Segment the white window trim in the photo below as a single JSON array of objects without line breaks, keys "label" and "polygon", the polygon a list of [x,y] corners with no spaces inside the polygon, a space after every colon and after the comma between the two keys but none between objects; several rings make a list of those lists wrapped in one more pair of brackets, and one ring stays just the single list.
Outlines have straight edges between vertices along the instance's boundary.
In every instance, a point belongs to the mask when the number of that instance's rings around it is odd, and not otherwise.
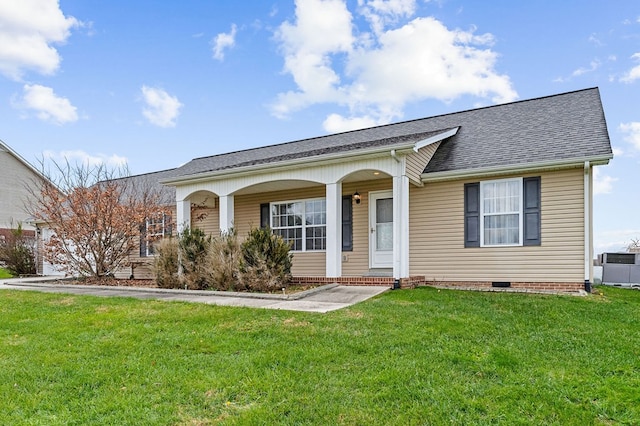
[{"label": "white window trim", "polygon": [[[157,253],[149,251],[154,243],[163,239],[169,234],[166,232],[167,224],[166,220],[168,215],[162,213],[162,221],[161,232],[150,233],[149,230],[150,224],[150,220],[148,219],[145,220],[145,238],[147,239],[145,247],[145,257],[157,256]],[[156,225],[158,223],[153,223]],[[153,240],[150,238],[154,238]]]},{"label": "white window trim", "polygon": [[[524,198],[523,189],[523,177],[518,178],[498,179],[483,181],[480,182],[480,192],[479,196],[480,210],[480,247],[516,247],[523,246],[523,196]],[[519,219],[518,221],[519,225],[519,242],[516,244],[485,244],[484,239],[484,225],[485,221],[484,202],[484,189],[485,185],[501,182],[508,182],[513,181],[518,182],[519,186],[519,209],[518,213]],[[515,212],[511,213],[500,213],[503,214],[514,214]]]},{"label": "white window trim", "polygon": [[[272,231],[283,229],[301,228],[303,230],[302,235],[302,250],[291,249],[292,252],[300,253],[305,252],[326,252],[326,249],[322,250],[308,249],[306,247],[306,227],[313,227],[324,226],[326,235],[326,214],[327,216],[326,207],[326,198],[322,197],[316,198],[300,199],[281,201],[269,202],[269,225]],[[291,203],[302,203],[302,213],[303,220],[301,226],[275,227],[273,224],[273,220],[272,209],[273,205],[286,204]],[[325,225],[311,225],[307,226],[305,223],[306,209],[306,203],[313,201],[325,201]],[[326,240],[325,242],[325,248],[326,246]]]}]

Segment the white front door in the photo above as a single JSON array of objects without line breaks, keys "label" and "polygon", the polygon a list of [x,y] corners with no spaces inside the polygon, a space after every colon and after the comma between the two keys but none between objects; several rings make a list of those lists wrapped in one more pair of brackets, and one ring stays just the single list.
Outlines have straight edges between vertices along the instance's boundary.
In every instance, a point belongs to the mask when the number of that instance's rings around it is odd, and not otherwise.
[{"label": "white front door", "polygon": [[370,268],[389,268],[393,267],[393,196],[392,191],[377,191],[369,193],[369,226]]}]

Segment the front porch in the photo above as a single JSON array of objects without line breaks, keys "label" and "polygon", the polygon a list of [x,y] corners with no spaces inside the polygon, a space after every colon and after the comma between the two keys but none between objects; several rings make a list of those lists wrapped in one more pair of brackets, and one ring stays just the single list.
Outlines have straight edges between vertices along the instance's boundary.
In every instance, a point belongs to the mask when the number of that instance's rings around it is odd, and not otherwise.
[{"label": "front porch", "polygon": [[424,277],[410,279],[408,255],[409,243],[409,180],[405,173],[404,162],[390,156],[350,163],[343,163],[269,173],[177,186],[177,223],[179,228],[187,226],[200,228],[213,235],[234,228],[242,240],[252,227],[268,226],[292,244],[294,256],[292,272],[298,283],[347,283],[351,285],[377,285],[392,286],[397,281],[407,286],[419,281],[424,283]]}]

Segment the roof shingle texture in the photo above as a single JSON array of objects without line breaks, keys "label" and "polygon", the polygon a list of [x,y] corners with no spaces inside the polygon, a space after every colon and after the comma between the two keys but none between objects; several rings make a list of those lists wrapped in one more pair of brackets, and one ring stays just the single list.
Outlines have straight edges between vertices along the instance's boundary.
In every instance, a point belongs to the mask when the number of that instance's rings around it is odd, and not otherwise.
[{"label": "roof shingle texture", "polygon": [[258,148],[207,157],[197,158],[172,171],[172,178],[262,164],[266,164],[309,157],[310,161],[318,155],[354,152],[360,149],[389,146],[390,150],[395,146],[418,141],[458,126],[459,132],[442,143],[425,169],[424,173],[521,165],[531,163],[587,158],[608,155],[612,153],[598,88],[591,88],[578,91],[392,124]]},{"label": "roof shingle texture", "polygon": [[136,191],[140,196],[145,191],[150,191],[159,195],[160,198],[159,203],[163,205],[175,203],[176,191],[175,187],[167,186],[160,183],[161,181],[172,178],[177,176],[177,168],[125,177],[116,179],[118,181],[126,181],[128,185],[126,191]]}]

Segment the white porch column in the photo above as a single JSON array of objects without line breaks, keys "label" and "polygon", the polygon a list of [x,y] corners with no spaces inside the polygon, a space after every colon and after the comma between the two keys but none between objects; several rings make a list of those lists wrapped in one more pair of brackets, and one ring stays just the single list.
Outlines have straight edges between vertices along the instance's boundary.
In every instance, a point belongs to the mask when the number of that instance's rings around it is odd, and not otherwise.
[{"label": "white porch column", "polygon": [[393,236],[393,275],[395,279],[406,278],[409,276],[409,179],[405,174],[393,177],[393,216],[394,220],[393,225],[394,229]]},{"label": "white porch column", "polygon": [[234,195],[228,195],[224,196],[219,196],[219,221],[220,231],[223,233],[230,231],[228,230],[233,227],[234,215]]},{"label": "white porch column", "polygon": [[176,216],[177,232],[182,233],[186,227],[190,228],[191,210],[191,204],[189,200],[184,200],[180,201],[177,201],[177,218]]},{"label": "white porch column", "polygon": [[341,276],[342,256],[342,182],[326,184],[326,277],[336,278]]}]

